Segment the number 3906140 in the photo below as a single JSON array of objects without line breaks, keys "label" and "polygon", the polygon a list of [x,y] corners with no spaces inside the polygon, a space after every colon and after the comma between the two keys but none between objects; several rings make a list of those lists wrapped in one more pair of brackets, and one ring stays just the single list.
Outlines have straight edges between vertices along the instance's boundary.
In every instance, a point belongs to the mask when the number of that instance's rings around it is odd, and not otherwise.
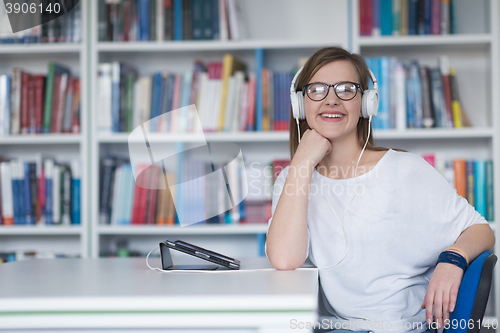
[{"label": "number 3906140", "polygon": [[31,3],[32,4],[25,3],[19,4],[21,3],[5,3],[6,8],[6,12],[9,14],[13,13],[17,14],[22,13],[27,14],[29,13],[34,14],[38,12],[41,13],[45,12],[48,13],[59,13],[61,9],[60,3],[56,3],[52,4],[50,3],[44,8],[43,4],[39,4]]}]

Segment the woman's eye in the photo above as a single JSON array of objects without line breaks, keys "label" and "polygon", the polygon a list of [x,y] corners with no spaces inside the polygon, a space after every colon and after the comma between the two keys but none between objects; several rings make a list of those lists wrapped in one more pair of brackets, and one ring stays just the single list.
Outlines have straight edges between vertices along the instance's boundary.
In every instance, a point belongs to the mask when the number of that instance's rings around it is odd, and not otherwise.
[{"label": "woman's eye", "polygon": [[316,87],[312,87],[312,92],[317,93],[321,93],[325,91],[325,88],[321,86],[314,86]]}]

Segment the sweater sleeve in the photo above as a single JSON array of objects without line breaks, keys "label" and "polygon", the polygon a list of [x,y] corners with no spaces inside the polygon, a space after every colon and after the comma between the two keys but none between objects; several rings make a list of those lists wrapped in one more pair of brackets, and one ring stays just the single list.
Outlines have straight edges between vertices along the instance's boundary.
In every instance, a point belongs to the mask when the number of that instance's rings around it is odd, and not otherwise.
[{"label": "sweater sleeve", "polygon": [[[272,205],[272,215],[268,222],[268,227],[267,231],[268,233],[276,208],[276,207],[280,197],[283,190],[287,175],[288,174],[289,166],[288,166],[282,170],[276,179],[273,186]],[[307,253],[306,257],[310,256],[309,255],[310,238],[309,227],[308,228],[308,238]],[[265,252],[267,257],[267,240],[265,246]],[[267,237],[267,233],[266,234]]]}]

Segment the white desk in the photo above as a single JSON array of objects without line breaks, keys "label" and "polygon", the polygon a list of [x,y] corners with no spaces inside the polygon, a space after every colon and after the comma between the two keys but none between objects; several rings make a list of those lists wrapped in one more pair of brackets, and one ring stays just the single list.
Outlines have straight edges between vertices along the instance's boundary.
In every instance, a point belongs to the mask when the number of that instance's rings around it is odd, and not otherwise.
[{"label": "white desk", "polygon": [[[117,329],[121,332],[126,328],[139,332],[155,331],[166,328],[184,332],[199,329],[204,332],[276,332],[287,331],[298,332],[292,328],[291,321],[309,323],[317,321],[317,271],[271,271],[215,274],[209,273],[162,273],[148,269],[143,258],[107,258],[103,259],[58,259],[36,260],[0,264],[0,330],[13,329],[31,330],[44,329],[62,329],[66,332],[76,328],[92,330]],[[241,270],[272,267],[267,258],[241,259]],[[150,258],[150,265],[160,267],[159,258]]]}]

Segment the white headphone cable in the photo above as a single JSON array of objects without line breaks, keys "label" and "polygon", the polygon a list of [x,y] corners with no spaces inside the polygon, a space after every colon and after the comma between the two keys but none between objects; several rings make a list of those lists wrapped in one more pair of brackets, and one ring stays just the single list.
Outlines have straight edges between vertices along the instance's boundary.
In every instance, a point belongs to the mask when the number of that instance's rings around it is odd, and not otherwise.
[{"label": "white headphone cable", "polygon": [[346,241],[346,246],[344,251],[344,255],[340,261],[333,265],[319,268],[320,269],[325,269],[333,267],[337,265],[344,260],[347,254],[348,250],[348,241],[345,230],[343,225],[343,221],[345,213],[357,194],[357,171],[360,160],[368,142],[370,135],[371,123],[372,117],[370,114],[369,119],[368,132],[367,139],[358,159],[356,166],[355,173],[355,180],[354,195],[349,203],[346,207],[342,215],[342,220],[339,219],[334,209],[333,208],[326,199],[323,194],[324,193],[320,193],[326,202],[330,207],[341,224],[342,230],[344,234]]},{"label": "white headphone cable", "polygon": [[[358,159],[356,166],[355,175],[355,193],[353,197],[349,203],[344,211],[342,216],[342,220],[339,219],[335,211],[331,205],[326,200],[322,193],[322,195],[325,200],[330,207],[341,224],[344,235],[346,239],[346,249],[344,252],[344,257],[340,261],[333,265],[319,268],[298,268],[294,270],[321,270],[330,268],[335,266],[345,259],[348,249],[348,243],[347,238],[343,224],[343,220],[345,212],[356,196],[357,192],[357,170],[360,160],[368,142],[370,135],[371,121],[372,117],[370,114],[369,121],[368,132],[367,139]],[[159,248],[159,246],[152,250],[148,253],[146,259],[146,263],[149,269],[159,271],[165,273],[228,273],[264,271],[273,271],[277,269],[273,268],[253,269],[249,270],[223,270],[219,271],[195,270],[164,270],[158,267],[151,267],[148,262],[150,254]],[[300,142],[300,136],[299,139]]]},{"label": "white headphone cable", "polygon": [[300,134],[299,121],[298,117],[296,118],[294,119],[296,119],[298,134],[298,143],[300,143]]}]

